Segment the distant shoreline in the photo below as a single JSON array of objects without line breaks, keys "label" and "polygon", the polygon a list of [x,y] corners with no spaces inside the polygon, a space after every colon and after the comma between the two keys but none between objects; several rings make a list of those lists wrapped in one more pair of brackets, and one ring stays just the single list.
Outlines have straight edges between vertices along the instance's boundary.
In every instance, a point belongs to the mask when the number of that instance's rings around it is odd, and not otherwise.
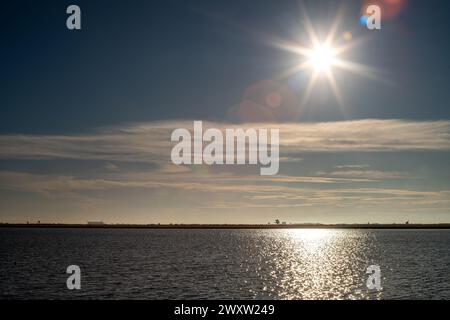
[{"label": "distant shoreline", "polygon": [[60,224],[56,223],[52,224],[43,223],[37,224],[27,224],[5,223],[1,223],[0,228],[67,228],[100,229],[450,229],[450,224],[278,224],[219,224]]}]

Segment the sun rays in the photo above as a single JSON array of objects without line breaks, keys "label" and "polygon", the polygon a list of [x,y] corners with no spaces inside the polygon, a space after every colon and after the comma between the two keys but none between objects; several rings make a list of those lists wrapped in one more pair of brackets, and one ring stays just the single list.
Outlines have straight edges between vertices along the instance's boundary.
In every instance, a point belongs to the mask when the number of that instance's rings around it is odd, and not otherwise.
[{"label": "sun rays", "polygon": [[309,72],[309,79],[303,93],[302,104],[303,107],[310,99],[312,92],[317,85],[318,80],[322,77],[326,79],[339,106],[343,107],[343,96],[339,88],[335,74],[338,69],[349,73],[354,74],[375,80],[384,80],[376,74],[378,74],[377,70],[365,65],[354,62],[345,59],[345,54],[360,44],[362,40],[352,39],[351,33],[346,32],[344,37],[345,43],[339,43],[337,35],[343,14],[341,9],[336,16],[326,36],[321,39],[307,14],[303,15],[304,29],[306,32],[308,40],[307,44],[297,43],[279,39],[271,42],[271,45],[283,50],[296,54],[302,58],[301,62],[282,72],[279,76],[280,80],[286,78],[301,72]]}]

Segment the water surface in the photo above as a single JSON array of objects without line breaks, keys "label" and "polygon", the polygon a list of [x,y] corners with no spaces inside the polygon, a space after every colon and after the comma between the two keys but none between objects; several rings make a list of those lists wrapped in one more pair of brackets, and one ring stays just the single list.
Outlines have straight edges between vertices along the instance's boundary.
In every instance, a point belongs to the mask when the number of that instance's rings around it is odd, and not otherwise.
[{"label": "water surface", "polygon": [[[39,299],[69,299],[73,298],[96,299],[341,299],[450,299],[450,230],[217,230],[94,229],[15,229],[5,228],[0,230],[0,298]],[[74,264],[80,266],[82,274],[81,290],[68,290],[66,286],[66,267]],[[369,265],[381,266],[382,290],[375,291],[366,288],[367,277],[366,270]]]}]

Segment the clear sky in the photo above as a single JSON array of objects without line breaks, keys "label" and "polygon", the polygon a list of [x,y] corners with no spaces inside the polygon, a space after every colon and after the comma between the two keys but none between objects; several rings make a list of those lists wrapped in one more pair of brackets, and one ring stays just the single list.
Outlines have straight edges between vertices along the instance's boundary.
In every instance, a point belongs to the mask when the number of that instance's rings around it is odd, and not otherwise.
[{"label": "clear sky", "polygon": [[[450,222],[450,36],[450,4],[442,0],[304,1],[256,0],[234,1],[92,1],[15,1],[0,2],[0,221],[85,222],[89,220],[131,223],[264,223],[277,219],[290,222]],[[193,120],[203,120],[208,127],[225,128],[233,123],[242,127],[263,126],[280,129],[280,173],[274,177],[261,177],[255,166],[174,166],[170,160],[170,134],[174,128],[192,128]],[[338,56],[348,64],[331,66],[334,84],[322,73],[310,88],[313,69],[297,68],[305,59],[298,48],[312,48],[309,24],[320,42],[325,41],[336,21],[340,22],[334,30],[332,48],[346,48]],[[382,30],[369,30],[360,24],[361,13],[367,3],[381,4],[383,8]],[[66,7],[71,4],[79,5],[82,12],[82,30],[70,31],[66,28]],[[275,110],[271,103],[274,93],[278,101]]]}]

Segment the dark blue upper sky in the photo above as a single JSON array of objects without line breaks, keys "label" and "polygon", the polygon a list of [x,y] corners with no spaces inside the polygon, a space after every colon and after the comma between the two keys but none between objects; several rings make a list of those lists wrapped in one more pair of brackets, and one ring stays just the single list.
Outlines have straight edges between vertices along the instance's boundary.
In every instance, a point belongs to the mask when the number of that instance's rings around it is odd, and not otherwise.
[{"label": "dark blue upper sky", "polygon": [[[222,120],[231,106],[239,102],[246,88],[256,82],[273,77],[297,61],[297,55],[269,46],[264,40],[264,35],[272,35],[289,40],[302,39],[301,11],[299,1],[137,1],[29,1],[17,0],[0,3],[0,36],[2,49],[0,53],[0,129],[2,133],[34,133],[81,132],[95,127],[126,122],[177,119]],[[450,119],[450,39],[449,35],[450,5],[447,1],[430,1],[410,0],[404,11],[394,19],[383,22],[382,31],[369,31],[358,24],[362,1],[343,1],[347,10],[340,28],[369,39],[350,53],[354,60],[377,68],[389,84],[359,77],[345,76],[337,80],[346,99],[345,113],[329,107],[333,100],[312,101],[301,121],[319,121],[370,118],[431,119]],[[304,1],[313,23],[320,28],[328,28],[341,1]],[[82,13],[82,31],[70,31],[65,28],[66,8],[71,3],[81,6]],[[307,79],[296,75],[286,82],[295,89],[304,87]]]}]

